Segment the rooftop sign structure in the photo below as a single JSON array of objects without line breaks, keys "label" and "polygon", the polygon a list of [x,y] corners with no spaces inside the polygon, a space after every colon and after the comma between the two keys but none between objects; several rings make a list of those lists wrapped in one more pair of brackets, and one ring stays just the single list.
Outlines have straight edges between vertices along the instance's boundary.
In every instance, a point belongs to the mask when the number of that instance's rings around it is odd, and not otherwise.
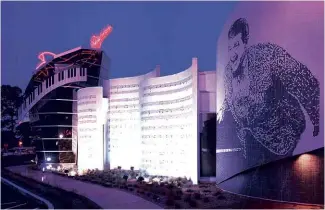
[{"label": "rooftop sign structure", "polygon": [[102,44],[105,39],[109,36],[113,29],[112,26],[109,25],[103,29],[100,33],[99,35],[93,35],[90,40],[90,44],[91,48],[98,49],[100,49]]}]

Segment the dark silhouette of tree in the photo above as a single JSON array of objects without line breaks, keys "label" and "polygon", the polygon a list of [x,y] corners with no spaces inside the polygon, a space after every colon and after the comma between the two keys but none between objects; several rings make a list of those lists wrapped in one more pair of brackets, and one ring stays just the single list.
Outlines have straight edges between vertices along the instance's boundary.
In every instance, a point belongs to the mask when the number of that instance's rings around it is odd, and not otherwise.
[{"label": "dark silhouette of tree", "polygon": [[17,124],[17,119],[18,109],[20,105],[21,105],[23,100],[22,91],[19,87],[15,86],[6,85],[2,85],[1,88],[1,139],[2,143],[9,143],[9,145],[11,145],[17,143],[16,134],[16,130],[15,128]]}]

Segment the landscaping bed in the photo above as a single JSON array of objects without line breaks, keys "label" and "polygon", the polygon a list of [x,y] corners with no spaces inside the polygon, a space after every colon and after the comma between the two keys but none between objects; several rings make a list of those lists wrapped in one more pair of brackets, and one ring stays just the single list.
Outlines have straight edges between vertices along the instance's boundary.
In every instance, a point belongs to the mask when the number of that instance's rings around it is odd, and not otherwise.
[{"label": "landscaping bed", "polygon": [[[150,176],[142,171],[127,170],[117,169],[100,171],[98,170],[89,170],[78,174],[77,172],[72,173],[66,169],[59,170],[51,170],[52,173],[78,180],[95,184],[110,188],[114,188],[128,192],[143,198],[167,209],[223,209],[230,208],[234,209],[279,208],[285,209],[308,208],[314,208],[318,209],[322,207],[295,204],[273,201],[269,201],[261,199],[242,196],[221,190],[214,184],[201,183],[197,185],[193,185],[191,181],[185,178],[177,178],[158,176]],[[38,169],[33,166],[34,171]]]},{"label": "landscaping bed", "polygon": [[222,191],[212,184],[207,184],[193,185],[191,180],[184,178],[177,178],[158,176],[148,176],[144,171],[127,170],[117,169],[100,171],[98,170],[89,170],[78,175],[76,172],[72,177],[71,171],[67,171],[65,168],[60,170],[51,170],[51,172],[61,176],[65,176],[74,179],[99,185],[110,188],[114,188],[131,193],[157,204],[163,208],[173,209],[196,208],[238,208],[239,201],[233,201],[235,200],[232,195]]}]

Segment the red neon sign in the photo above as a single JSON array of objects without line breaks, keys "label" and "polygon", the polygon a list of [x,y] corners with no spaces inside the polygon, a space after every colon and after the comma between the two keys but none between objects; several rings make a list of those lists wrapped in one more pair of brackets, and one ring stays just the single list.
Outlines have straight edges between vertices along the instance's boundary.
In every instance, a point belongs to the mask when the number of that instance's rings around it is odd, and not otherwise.
[{"label": "red neon sign", "polygon": [[93,35],[90,40],[90,44],[91,48],[98,49],[100,49],[103,42],[108,36],[112,31],[113,30],[112,26],[109,25],[103,29],[100,33],[99,35]]},{"label": "red neon sign", "polygon": [[57,55],[51,52],[43,52],[39,54],[38,58],[40,61],[41,62],[37,65],[36,69],[37,69],[41,66],[46,63],[46,60],[45,55],[49,55],[53,57],[54,57]]}]

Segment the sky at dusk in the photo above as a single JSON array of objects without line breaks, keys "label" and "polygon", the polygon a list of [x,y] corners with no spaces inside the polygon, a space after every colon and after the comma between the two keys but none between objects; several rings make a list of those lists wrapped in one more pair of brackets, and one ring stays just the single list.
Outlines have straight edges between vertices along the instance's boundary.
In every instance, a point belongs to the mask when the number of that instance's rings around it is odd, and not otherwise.
[{"label": "sky at dusk", "polygon": [[104,41],[102,48],[111,59],[110,77],[114,78],[132,76],[147,73],[157,65],[161,65],[161,74],[166,75],[176,73],[186,69],[190,66],[192,57],[198,57],[199,71],[216,70],[216,48],[218,37],[227,18],[237,2],[1,2],[1,84],[17,85],[24,90],[38,62],[37,55],[43,51],[49,51],[57,53],[80,46],[88,48],[91,35],[99,33],[102,28],[109,24],[114,27],[112,34]]}]

